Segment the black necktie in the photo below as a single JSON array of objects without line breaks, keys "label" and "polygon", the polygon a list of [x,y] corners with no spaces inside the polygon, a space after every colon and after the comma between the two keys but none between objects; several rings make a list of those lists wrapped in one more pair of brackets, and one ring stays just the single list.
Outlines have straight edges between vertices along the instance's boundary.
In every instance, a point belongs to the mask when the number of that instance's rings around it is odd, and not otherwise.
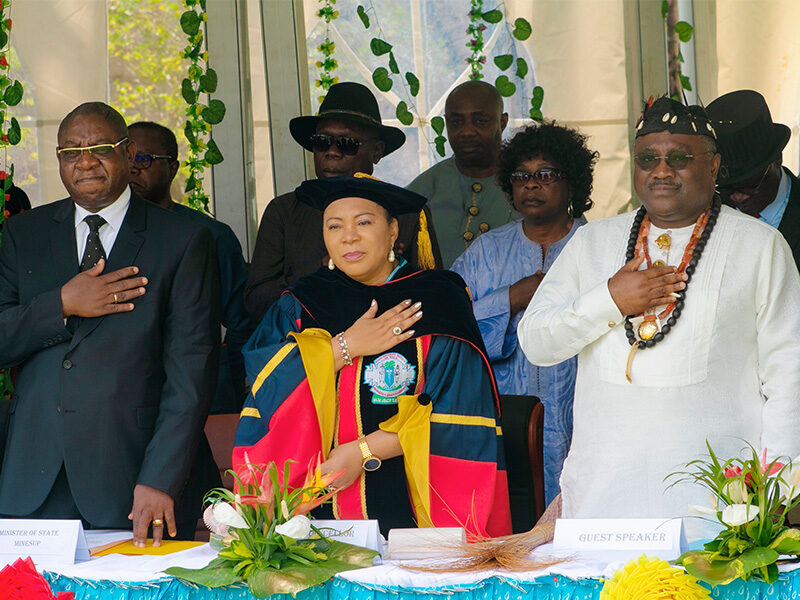
[{"label": "black necktie", "polygon": [[85,217],[84,221],[88,226],[90,231],[87,237],[86,244],[82,259],[80,265],[80,271],[82,272],[92,268],[98,263],[100,259],[106,259],[106,255],[99,236],[99,230],[106,222],[100,215],[90,215]]}]

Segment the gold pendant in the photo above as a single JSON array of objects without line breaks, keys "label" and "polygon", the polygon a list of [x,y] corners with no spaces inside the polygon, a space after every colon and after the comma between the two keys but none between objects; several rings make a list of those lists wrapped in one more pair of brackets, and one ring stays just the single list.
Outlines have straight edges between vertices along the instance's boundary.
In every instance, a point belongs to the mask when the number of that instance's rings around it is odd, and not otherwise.
[{"label": "gold pendant", "polygon": [[658,333],[659,329],[657,323],[654,321],[648,321],[646,320],[641,323],[638,328],[638,335],[641,340],[646,341],[651,339]]},{"label": "gold pendant", "polygon": [[665,266],[666,264],[664,260],[659,259],[655,261],[654,260],[653,265],[654,267],[658,267]]},{"label": "gold pendant", "polygon": [[671,244],[671,237],[667,233],[663,233],[656,238],[655,242],[658,248],[662,250],[666,248],[670,248]]}]

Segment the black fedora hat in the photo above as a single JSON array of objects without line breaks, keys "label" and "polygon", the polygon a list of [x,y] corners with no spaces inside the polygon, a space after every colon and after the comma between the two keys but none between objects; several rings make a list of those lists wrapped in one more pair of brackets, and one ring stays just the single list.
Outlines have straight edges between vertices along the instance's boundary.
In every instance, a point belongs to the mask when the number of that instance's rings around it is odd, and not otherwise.
[{"label": "black fedora hat", "polygon": [[792,132],[786,125],[773,122],[766,101],[760,93],[752,90],[737,90],[721,96],[708,105],[706,109],[718,136],[717,143],[722,159],[718,183],[728,185],[749,179],[764,172],[769,164],[775,160],[789,141]]},{"label": "black fedora hat", "polygon": [[406,136],[399,128],[383,125],[377,101],[372,92],[364,85],[353,82],[343,82],[332,85],[320,106],[318,114],[314,116],[301,116],[291,119],[289,125],[292,137],[304,148],[309,151],[313,151],[312,145],[310,141],[311,136],[316,133],[316,128],[319,121],[326,118],[350,121],[376,128],[385,146],[384,156],[398,149],[405,142]]}]

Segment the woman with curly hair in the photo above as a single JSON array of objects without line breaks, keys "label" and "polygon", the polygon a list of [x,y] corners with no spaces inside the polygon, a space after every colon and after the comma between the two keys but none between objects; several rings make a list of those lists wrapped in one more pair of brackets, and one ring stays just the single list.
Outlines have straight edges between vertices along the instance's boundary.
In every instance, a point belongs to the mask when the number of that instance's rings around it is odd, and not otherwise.
[{"label": "woman with curly hair", "polygon": [[575,130],[550,122],[525,127],[503,144],[499,158],[498,183],[522,219],[481,235],[453,264],[452,269],[464,278],[474,299],[473,309],[496,376],[500,394],[536,395],[545,406],[544,442],[545,495],[547,504],[559,493],[559,475],[571,441],[573,392],[577,366],[575,358],[550,367],[535,367],[527,361],[517,341],[517,325],[532,297],[549,268],[578,227],[586,223],[582,216],[593,204],[590,198],[594,166],[598,153],[587,148],[585,136]]}]

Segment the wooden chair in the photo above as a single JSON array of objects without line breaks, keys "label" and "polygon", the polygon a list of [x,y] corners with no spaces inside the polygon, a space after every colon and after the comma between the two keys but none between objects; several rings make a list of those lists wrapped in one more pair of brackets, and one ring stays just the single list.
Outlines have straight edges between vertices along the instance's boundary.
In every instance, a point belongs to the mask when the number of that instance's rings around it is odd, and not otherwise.
[{"label": "wooden chair", "polygon": [[532,528],[545,509],[544,477],[543,468],[543,429],[544,407],[536,396],[500,395],[501,417],[511,505],[512,528],[515,533],[528,531]]}]

